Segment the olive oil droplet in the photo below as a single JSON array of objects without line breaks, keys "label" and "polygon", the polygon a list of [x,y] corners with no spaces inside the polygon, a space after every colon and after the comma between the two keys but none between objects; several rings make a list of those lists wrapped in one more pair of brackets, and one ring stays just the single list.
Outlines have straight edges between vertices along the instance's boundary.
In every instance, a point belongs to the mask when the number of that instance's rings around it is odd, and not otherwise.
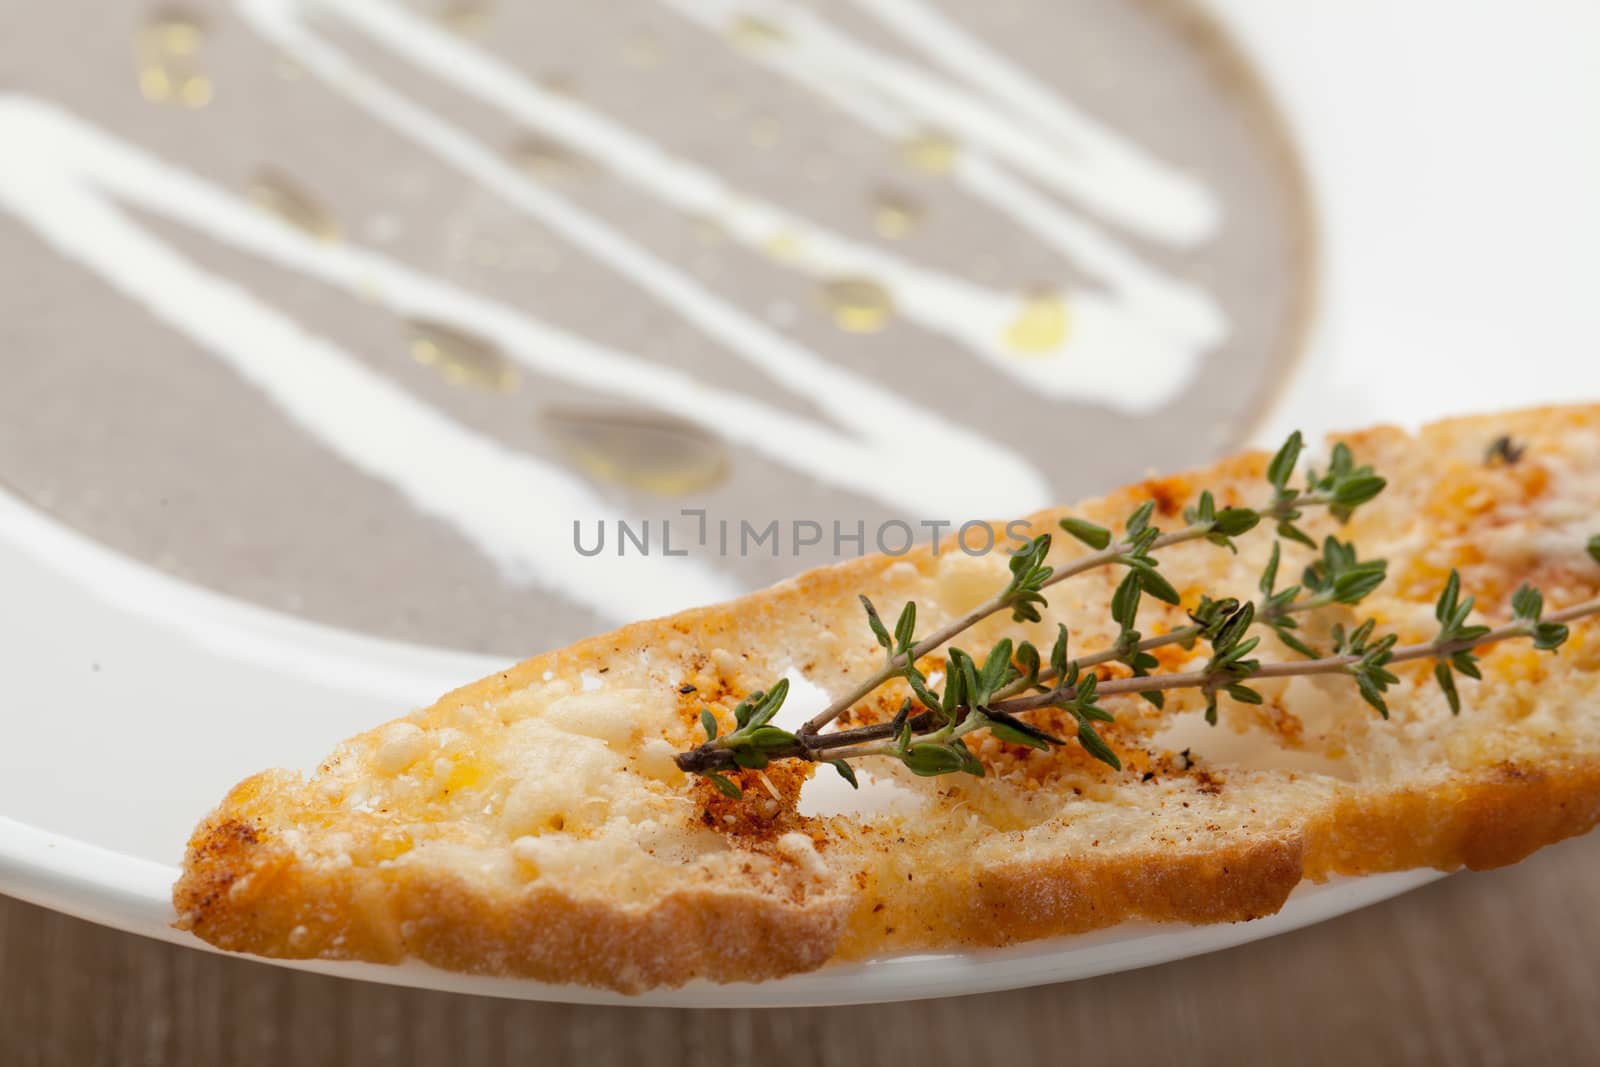
[{"label": "olive oil droplet", "polygon": [[627,38],[623,43],[622,57],[631,66],[642,68],[652,68],[661,64],[663,54],[660,39],[650,32],[638,32]]},{"label": "olive oil droplet", "polygon": [[1037,356],[1052,353],[1058,350],[1068,335],[1070,322],[1068,308],[1060,294],[1052,290],[1039,290],[1027,296],[1019,313],[1005,328],[1003,339],[1006,348],[1019,355]]},{"label": "olive oil droplet", "polygon": [[836,324],[845,331],[856,333],[874,333],[883,329],[891,320],[894,310],[893,300],[887,289],[874,280],[866,278],[841,278],[824,282],[822,289],[823,299]]},{"label": "olive oil droplet", "polygon": [[761,245],[768,257],[778,262],[787,263],[795,261],[799,256],[802,249],[802,242],[798,235],[788,230],[780,230],[773,232]]},{"label": "olive oil droplet", "polygon": [[874,228],[880,236],[890,239],[900,239],[908,236],[921,226],[923,215],[921,205],[907,196],[892,190],[881,190],[874,195],[872,204]]},{"label": "olive oil droplet", "polygon": [[954,166],[960,151],[960,145],[946,134],[935,130],[922,130],[905,139],[900,146],[902,158],[911,166],[928,174],[939,175],[947,174]]},{"label": "olive oil droplet", "polygon": [[201,16],[180,8],[163,8],[151,15],[136,33],[135,44],[140,91],[147,100],[160,103],[176,103],[194,110],[206,106],[214,96],[212,82],[200,63],[200,52],[208,30]]},{"label": "olive oil droplet", "polygon": [[588,158],[573,152],[560,143],[535,137],[525,137],[512,145],[509,151],[510,160],[528,176],[543,183],[554,183],[582,177],[593,171],[593,165]]},{"label": "olive oil droplet", "polygon": [[459,34],[466,35],[477,35],[485,30],[493,14],[493,0],[446,0],[438,10],[436,17],[440,23]]},{"label": "olive oil droplet", "polygon": [[760,115],[753,119],[750,125],[748,135],[751,144],[760,148],[771,148],[777,145],[781,138],[781,125],[778,119],[771,115]]},{"label": "olive oil droplet", "polygon": [[625,409],[598,409],[563,408],[545,410],[541,415],[541,424],[583,473],[597,481],[666,496],[681,496],[711,488],[726,479],[731,463],[722,441],[695,423],[660,413]]},{"label": "olive oil droplet", "polygon": [[711,215],[693,215],[689,220],[695,236],[704,245],[718,245],[724,243],[729,236],[725,225],[719,217]]},{"label": "olive oil droplet", "polygon": [[246,185],[247,196],[259,207],[309,235],[323,241],[337,241],[341,235],[341,227],[313,196],[297,183],[282,173],[264,168],[255,174]]},{"label": "olive oil droplet", "polygon": [[472,386],[505,392],[516,388],[519,379],[515,368],[509,364],[496,347],[482,339],[450,326],[422,320],[413,320],[409,325],[411,332],[410,351],[417,362],[433,368],[448,382],[455,385]]},{"label": "olive oil droplet", "polygon": [[553,71],[541,77],[538,83],[540,87],[548,92],[558,95],[571,98],[577,96],[577,80],[567,71]]},{"label": "olive oil droplet", "polygon": [[732,44],[751,49],[763,48],[784,43],[788,40],[788,35],[781,26],[760,17],[748,15],[740,15],[729,24],[727,35]]}]

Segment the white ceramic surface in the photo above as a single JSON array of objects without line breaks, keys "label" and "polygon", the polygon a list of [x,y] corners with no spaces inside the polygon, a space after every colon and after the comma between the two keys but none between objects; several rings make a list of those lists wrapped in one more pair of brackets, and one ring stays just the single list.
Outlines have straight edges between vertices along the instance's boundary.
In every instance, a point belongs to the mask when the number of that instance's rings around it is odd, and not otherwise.
[{"label": "white ceramic surface", "polygon": [[[1387,419],[1410,424],[1443,413],[1600,396],[1600,329],[1592,313],[1594,280],[1600,277],[1600,141],[1591,134],[1592,101],[1600,98],[1600,9],[1581,1],[1540,5],[1536,18],[1510,3],[1463,8],[1443,2],[1274,4],[1271,0],[1217,0],[1215,5],[1257,60],[1286,109],[1305,156],[1324,234],[1321,306],[1306,362],[1263,437],[1296,425],[1314,431]],[[274,614],[181,584],[98,546],[0,494],[0,689],[6,736],[0,748],[0,891],[133,932],[196,945],[168,928],[167,890],[182,843],[195,818],[239,778],[265,765],[309,766],[338,739],[496,667],[496,661],[364,638]],[[1414,873],[1306,889],[1278,915],[1252,923],[1201,929],[1133,928],[999,951],[888,960],[755,986],[691,987],[631,1002],[703,1006],[845,1003],[977,992],[1094,975],[1192,955],[1294,928],[1385,898],[1435,876]],[[424,968],[317,965],[311,968],[365,979],[507,996],[595,1002],[620,999],[586,990],[456,976]]]}]

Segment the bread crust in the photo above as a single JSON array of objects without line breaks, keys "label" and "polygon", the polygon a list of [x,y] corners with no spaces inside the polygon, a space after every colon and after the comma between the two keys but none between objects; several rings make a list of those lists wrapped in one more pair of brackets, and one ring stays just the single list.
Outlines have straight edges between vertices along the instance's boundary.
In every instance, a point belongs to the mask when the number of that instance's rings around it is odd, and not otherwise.
[{"label": "bread crust", "polygon": [[[1050,820],[972,831],[967,853],[941,853],[928,826],[800,816],[787,796],[773,828],[810,835],[827,870],[808,881],[788,873],[769,838],[729,839],[734,852],[777,863],[781,874],[672,885],[641,899],[619,899],[572,884],[482,884],[446,864],[307,860],[302,840],[348,818],[318,808],[312,785],[284,772],[265,772],[238,785],[194,832],[174,898],[179,926],[224,949],[274,957],[397,961],[409,957],[454,970],[635,991],[693,980],[754,981],[809,970],[833,960],[960,945],[994,945],[1095,929],[1129,920],[1189,923],[1237,922],[1274,913],[1300,881],[1421,867],[1482,869],[1512,863],[1547,844],[1589,830],[1600,818],[1600,730],[1580,707],[1564,720],[1559,741],[1513,723],[1526,740],[1502,758],[1432,759],[1395,780],[1350,785],[1282,772],[1269,781],[1238,774],[1220,798],[1212,777],[1148,772],[1167,792],[1112,840],[1052,845]],[[761,657],[801,632],[837,632],[840,652],[815,670],[825,685],[871,662],[876,650],[857,647],[856,593],[889,598],[907,582],[934,582],[941,563],[925,547],[897,560],[871,556],[812,571],[741,599],[629,626],[532,659],[456,691],[412,719],[420,723],[461,722],[558,679],[620,664],[643,648],[691,672],[716,650],[751,661],[738,668],[759,679],[782,667]],[[1436,423],[1415,439],[1390,427],[1344,436],[1362,457],[1376,453],[1384,474],[1398,456],[1429,460],[1398,465],[1401,502],[1439,491],[1423,472],[1506,431],[1554,453],[1600,430],[1600,406],[1542,409]],[[1267,457],[1250,452],[1201,471],[1130,487],[1070,512],[1104,520],[1147,498],[1174,508],[1200,487],[1258,483]],[[1508,583],[1522,574],[1559,575],[1568,593],[1593,590],[1593,580],[1566,563],[1538,555],[1500,566]],[[1147,802],[1134,778],[1074,764],[1048,771],[1106,787],[1108,803]],[[1446,753],[1457,723],[1435,720],[1420,687],[1395,710]],[[1581,663],[1545,677],[1538,700],[1563,707],[1583,699]],[[1223,825],[1240,807],[1274,799],[1281,788],[1308,794],[1252,821]],[[708,685],[685,698],[683,721],[666,732],[675,746],[691,742],[692,706],[718,697]],[[1064,810],[1083,804],[1047,779],[1016,795],[1037,807],[1058,790]],[[1182,844],[1156,840],[1178,803],[1193,826]],[[709,793],[685,782],[674,788],[694,801],[695,818],[715,824]],[[958,802],[935,790],[931,820],[955,824]],[[1394,743],[1368,731],[1399,723],[1348,726],[1371,747]],[[1051,528],[1068,509],[1050,509],[1031,518],[1035,531]],[[930,869],[908,868],[895,848],[929,857]],[[348,743],[351,752],[372,749],[377,731]],[[999,785],[964,783],[964,801]],[[1062,815],[1063,833],[1076,833],[1073,815]]]}]

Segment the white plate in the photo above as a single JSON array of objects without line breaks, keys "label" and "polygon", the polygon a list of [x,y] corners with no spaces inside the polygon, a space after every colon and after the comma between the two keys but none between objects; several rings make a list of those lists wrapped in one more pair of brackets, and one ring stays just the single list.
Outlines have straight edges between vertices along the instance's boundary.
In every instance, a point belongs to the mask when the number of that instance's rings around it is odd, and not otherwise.
[{"label": "white plate", "polygon": [[[0,640],[19,669],[5,679],[14,693],[34,693],[38,705],[85,711],[16,715],[1,767],[5,816],[0,818],[0,892],[133,932],[202,948],[202,942],[170,928],[174,857],[195,820],[235,781],[261,766],[311,764],[339,738],[501,665],[492,661],[351,635],[268,612],[165,578],[88,540],[22,504],[0,495],[0,585],[37,610],[8,612],[0,623]],[[1278,915],[1255,922],[1202,928],[1142,926],[991,951],[889,959],[757,985],[718,986],[702,983],[632,999],[584,988],[457,975],[416,964],[399,967],[317,963],[293,966],[383,982],[529,999],[704,1006],[829,1004],[952,995],[1092,976],[1227,947],[1336,915],[1438,877],[1430,871],[1303,888]],[[69,765],[49,758],[70,746],[76,755]]]},{"label": "white plate", "polygon": [[[163,940],[207,947],[171,927],[170,888],[178,873],[172,862],[193,823],[234,782],[262,766],[312,764],[340,738],[502,665],[494,661],[357,636],[278,615],[166,578],[91,541],[11,498],[0,498],[0,585],[35,610],[7,612],[0,622],[0,640],[17,669],[7,671],[7,688],[42,707],[84,709],[15,716],[1,765],[0,805],[12,817],[0,817],[0,891],[87,919]],[[888,959],[757,985],[718,986],[702,983],[633,998],[577,987],[458,975],[415,964],[400,967],[300,962],[291,966],[388,983],[538,1000],[729,1007],[854,1003],[960,994],[1087,977],[1228,947],[1340,914],[1438,877],[1430,871],[1303,888],[1279,914],[1257,922],[1198,928],[1140,926],[992,951]],[[49,757],[71,746],[76,758],[68,765]]]},{"label": "white plate", "polygon": [[[1600,155],[1584,137],[1589,100],[1600,99],[1600,69],[1588,61],[1600,39],[1600,9],[1583,2],[1541,5],[1538,19],[1437,2],[1402,5],[1280,5],[1267,0],[1218,0],[1217,7],[1266,72],[1302,144],[1323,228],[1321,309],[1308,357],[1265,436],[1298,424],[1309,430],[1600,395],[1600,329],[1593,314],[1593,280],[1600,275]],[[0,639],[5,729],[0,768],[0,891],[122,929],[195,945],[167,927],[173,863],[192,824],[236,780],[265,765],[309,766],[342,737],[499,666],[496,661],[369,639],[280,616],[176,582],[92,543],[10,498],[0,495]],[[1306,889],[1276,917],[1212,928],[1132,928],[997,951],[887,960],[754,986],[692,986],[630,1002],[701,1006],[841,1003],[977,992],[1106,973],[1214,950],[1325,919],[1430,880],[1429,871]],[[458,976],[428,969],[312,964],[310,969],[381,981],[496,995],[591,1002],[621,999],[588,990]]]}]

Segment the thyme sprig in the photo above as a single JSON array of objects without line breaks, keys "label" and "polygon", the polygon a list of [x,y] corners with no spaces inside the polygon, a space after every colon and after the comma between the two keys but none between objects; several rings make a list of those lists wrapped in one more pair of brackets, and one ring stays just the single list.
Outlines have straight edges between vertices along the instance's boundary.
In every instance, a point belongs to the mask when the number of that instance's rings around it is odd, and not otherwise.
[{"label": "thyme sprig", "polygon": [[1267,471],[1274,493],[1264,508],[1228,507],[1217,509],[1211,492],[1203,492],[1195,509],[1185,514],[1186,526],[1164,534],[1151,524],[1155,501],[1146,501],[1127,518],[1122,537],[1115,539],[1111,530],[1074,516],[1059,520],[1063,531],[1095,550],[1056,570],[1044,562],[1051,546],[1051,534],[1042,534],[1023,545],[1010,559],[1011,578],[1001,592],[923,639],[890,654],[884,667],[832,702],[799,730],[801,738],[814,737],[823,727],[889,681],[905,676],[916,660],[940,648],[961,633],[994,614],[1010,609],[1016,622],[1038,621],[1043,589],[1098,568],[1122,564],[1141,574],[1143,590],[1171,605],[1179,604],[1178,593],[1160,573],[1153,552],[1201,538],[1232,548],[1232,538],[1247,532],[1263,521],[1277,522],[1280,536],[1290,536],[1316,547],[1293,523],[1310,507],[1327,507],[1343,522],[1355,508],[1377,496],[1386,483],[1367,466],[1357,467],[1348,449],[1341,442],[1333,451],[1328,471],[1320,476],[1311,471],[1304,490],[1291,489],[1289,481],[1303,449],[1303,438],[1296,430],[1274,456]]},{"label": "thyme sprig", "polygon": [[[1568,622],[1600,613],[1600,599],[1545,615],[1542,593],[1525,583],[1511,598],[1512,622],[1496,628],[1471,621],[1476,601],[1462,595],[1459,574],[1453,570],[1434,607],[1439,630],[1430,641],[1399,647],[1397,634],[1379,634],[1374,618],[1352,626],[1330,625],[1328,650],[1319,650],[1303,637],[1297,617],[1336,605],[1356,606],[1383,585],[1388,572],[1384,559],[1361,559],[1354,544],[1328,535],[1319,546],[1297,523],[1310,508],[1323,507],[1341,524],[1384,489],[1385,481],[1340,442],[1332,449],[1326,471],[1308,471],[1303,489],[1290,485],[1304,446],[1298,431],[1274,454],[1265,471],[1271,494],[1260,507],[1218,507],[1213,493],[1204,490],[1183,514],[1184,526],[1166,533],[1153,526],[1154,501],[1144,502],[1126,518],[1119,533],[1077,517],[1060,519],[1060,529],[1092,551],[1056,569],[1046,563],[1053,536],[1047,532],[1032,539],[1011,555],[1008,581],[995,596],[919,640],[915,601],[903,605],[891,631],[869,597],[860,597],[870,631],[884,652],[884,665],[793,733],[771,724],[788,692],[786,679],[748,696],[733,708],[734,730],[724,734],[709,708],[700,714],[706,741],[676,758],[681,769],[703,775],[730,797],[740,790],[722,771],[765,768],[772,760],[794,758],[830,763],[853,787],[858,782],[849,761],[870,756],[894,758],[918,776],[985,772],[965,738],[983,729],[1010,743],[1046,750],[1069,743],[1024,718],[1046,707],[1063,712],[1075,723],[1076,742],[1092,757],[1120,770],[1120,759],[1096,728],[1115,719],[1100,701],[1112,696],[1137,695],[1161,708],[1166,690],[1193,689],[1203,694],[1206,721],[1216,724],[1221,695],[1246,704],[1263,703],[1258,680],[1305,675],[1348,675],[1365,702],[1387,719],[1386,692],[1399,681],[1390,666],[1428,658],[1453,714],[1461,711],[1457,674],[1480,679],[1476,649],[1494,642],[1525,637],[1539,650],[1556,650],[1569,636]],[[936,677],[918,664],[982,620],[1008,609],[1016,622],[1039,622],[1048,603],[1043,590],[1074,576],[1109,565],[1126,568],[1109,605],[1118,632],[1108,647],[1079,656],[1070,654],[1068,629],[1060,624],[1047,655],[1029,641],[1000,640],[980,658],[949,646]],[[1179,607],[1180,594],[1160,570],[1157,551],[1198,539],[1236,552],[1235,538],[1270,523],[1275,537],[1254,601],[1203,595],[1188,612],[1190,624],[1148,637],[1135,628],[1143,596]],[[855,704],[897,678],[911,691],[890,721],[823,733],[823,729]],[[1172,644],[1191,649],[1204,641],[1209,653],[1199,670],[1161,674],[1155,650]],[[1309,547],[1317,553],[1294,585],[1278,586],[1285,541]],[[1264,664],[1257,656],[1263,627],[1302,659]],[[1103,680],[1095,668],[1115,661],[1128,675]],[[1586,545],[1589,555],[1600,564],[1600,534]]]}]

